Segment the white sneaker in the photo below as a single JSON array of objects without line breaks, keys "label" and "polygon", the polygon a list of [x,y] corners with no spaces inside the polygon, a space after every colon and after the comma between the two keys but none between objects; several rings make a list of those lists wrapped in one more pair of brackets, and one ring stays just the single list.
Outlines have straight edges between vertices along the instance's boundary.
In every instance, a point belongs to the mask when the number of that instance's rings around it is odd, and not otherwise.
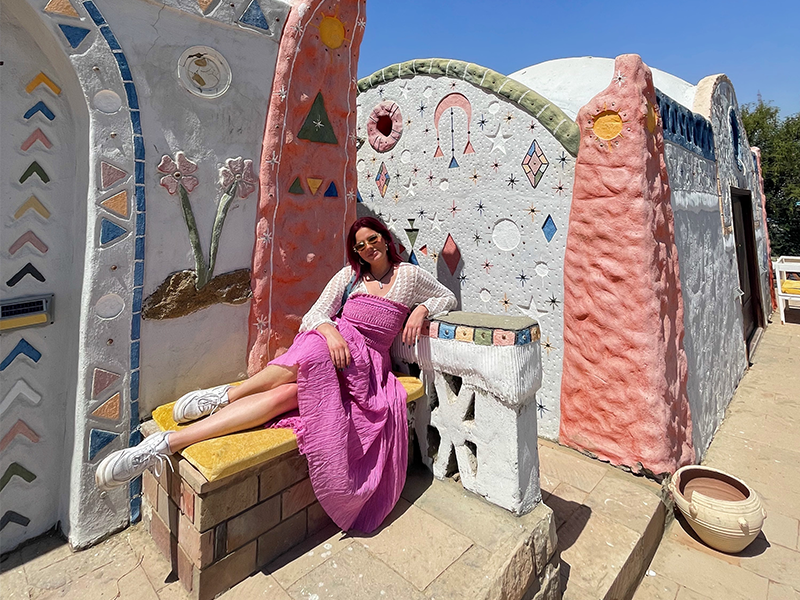
[{"label": "white sneaker", "polygon": [[188,393],[181,397],[175,404],[173,408],[173,420],[177,423],[184,423],[196,420],[204,416],[211,414],[221,407],[229,404],[228,391],[232,386],[226,384],[203,390],[196,390]]},{"label": "white sneaker", "polygon": [[166,431],[149,436],[136,446],[113,452],[98,465],[95,474],[96,486],[102,490],[108,490],[125,484],[141,474],[150,466],[157,465],[157,469],[162,468],[166,457],[171,454],[167,439],[170,432]]}]

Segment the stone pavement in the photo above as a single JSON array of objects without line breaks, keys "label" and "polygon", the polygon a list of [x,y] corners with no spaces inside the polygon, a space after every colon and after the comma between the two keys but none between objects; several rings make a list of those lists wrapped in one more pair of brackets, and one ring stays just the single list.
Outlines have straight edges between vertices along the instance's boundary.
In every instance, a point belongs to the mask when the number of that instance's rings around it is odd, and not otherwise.
[{"label": "stone pavement", "polygon": [[[608,590],[632,590],[654,552],[663,529],[664,515],[657,485],[548,442],[540,442],[541,477],[545,505],[520,519],[471,495],[455,481],[434,481],[425,470],[411,474],[398,506],[379,532],[370,536],[346,536],[333,528],[327,529],[221,596],[226,600],[259,598],[276,600],[322,598],[472,599],[503,590],[519,594],[520,581],[525,575],[524,557],[531,554],[530,546],[545,548],[550,544],[551,563],[529,597],[557,598],[565,587],[565,598],[602,598]],[[83,552],[72,553],[59,536],[44,537],[8,555],[0,566],[0,595],[4,600],[65,598],[88,599],[186,600],[188,595],[141,525],[136,525]],[[546,585],[551,580],[550,594],[534,594],[539,585]],[[558,551],[552,547],[558,527]],[[537,562],[547,562],[539,553]]]},{"label": "stone pavement", "polygon": [[729,555],[715,551],[701,542],[682,519],[675,520],[669,527],[645,578],[635,596],[635,600],[800,600],[800,401],[800,325],[789,323],[782,325],[777,319],[766,330],[754,357],[755,363],[742,380],[730,405],[724,421],[712,443],[703,464],[724,470],[746,481],[762,498],[767,514],[763,530],[753,543],[740,554]]}]

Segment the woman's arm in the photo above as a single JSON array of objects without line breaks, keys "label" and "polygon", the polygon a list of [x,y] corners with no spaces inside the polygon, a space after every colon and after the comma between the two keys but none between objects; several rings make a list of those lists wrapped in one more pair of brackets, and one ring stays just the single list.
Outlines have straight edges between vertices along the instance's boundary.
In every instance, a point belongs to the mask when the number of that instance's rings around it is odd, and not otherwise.
[{"label": "woman's arm", "polygon": [[341,307],[341,302],[342,296],[353,274],[351,267],[347,266],[336,273],[326,286],[318,299],[315,303],[303,317],[299,330],[300,332],[318,329],[321,324],[327,323],[333,327],[333,323],[332,319],[338,312]]},{"label": "woman's arm", "polygon": [[410,314],[403,332],[403,343],[412,345],[419,339],[424,320],[429,317],[436,317],[456,307],[457,301],[453,293],[430,274],[422,268],[415,267],[414,280],[414,287],[411,304],[418,304]]}]

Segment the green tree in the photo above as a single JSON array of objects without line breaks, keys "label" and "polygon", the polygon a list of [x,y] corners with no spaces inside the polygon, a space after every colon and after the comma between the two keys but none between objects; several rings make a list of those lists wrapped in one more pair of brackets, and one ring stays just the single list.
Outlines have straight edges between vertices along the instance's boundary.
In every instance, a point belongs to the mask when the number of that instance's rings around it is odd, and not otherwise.
[{"label": "green tree", "polygon": [[772,254],[776,256],[787,255],[800,256],[800,113],[781,119],[779,115],[779,109],[768,102],[764,102],[759,95],[758,102],[746,104],[742,107],[741,116],[750,144],[761,149],[768,224]]}]

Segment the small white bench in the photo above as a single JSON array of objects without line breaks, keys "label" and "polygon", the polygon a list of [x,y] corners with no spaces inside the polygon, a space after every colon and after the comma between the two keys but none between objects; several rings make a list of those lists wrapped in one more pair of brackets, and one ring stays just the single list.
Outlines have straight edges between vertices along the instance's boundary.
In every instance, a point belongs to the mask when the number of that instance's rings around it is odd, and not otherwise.
[{"label": "small white bench", "polygon": [[777,286],[776,295],[781,321],[785,325],[785,309],[789,304],[790,299],[800,303],[800,281],[793,281],[788,278],[788,273],[794,273],[800,276],[800,257],[788,256],[782,256],[772,263]]}]

